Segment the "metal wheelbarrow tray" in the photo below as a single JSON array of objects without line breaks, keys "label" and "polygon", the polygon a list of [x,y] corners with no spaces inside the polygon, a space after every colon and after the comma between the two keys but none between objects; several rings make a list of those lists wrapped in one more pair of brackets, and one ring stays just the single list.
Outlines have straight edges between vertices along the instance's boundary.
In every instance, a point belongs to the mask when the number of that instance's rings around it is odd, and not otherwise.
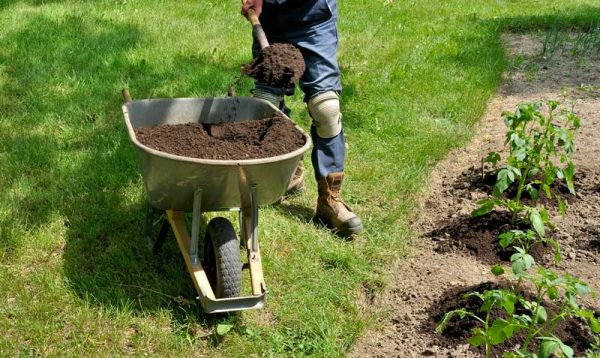
[{"label": "metal wheelbarrow tray", "polygon": [[[290,153],[270,158],[243,160],[212,160],[183,157],[158,151],[141,144],[135,137],[134,128],[167,124],[235,122],[269,117],[279,110],[267,101],[248,97],[231,97],[131,100],[127,93],[123,92],[128,102],[122,106],[129,137],[139,153],[140,165],[149,205],[147,231],[151,232],[154,220],[153,212],[165,210],[168,221],[175,235],[205,312],[212,313],[242,310],[263,307],[267,290],[263,274],[258,239],[258,206],[275,203],[285,192],[298,163],[311,144],[309,136],[299,128],[307,141],[304,146]],[[239,210],[240,223],[240,242],[230,222],[224,218],[215,218],[207,225],[205,247],[202,266],[198,249],[198,244],[203,212]],[[242,267],[250,270],[252,296],[238,297],[240,288]],[[165,222],[154,245],[155,250],[159,249],[168,230]],[[245,245],[248,262],[242,265],[239,259],[240,243]],[[192,212],[192,231],[190,235],[184,220],[184,212]]]}]

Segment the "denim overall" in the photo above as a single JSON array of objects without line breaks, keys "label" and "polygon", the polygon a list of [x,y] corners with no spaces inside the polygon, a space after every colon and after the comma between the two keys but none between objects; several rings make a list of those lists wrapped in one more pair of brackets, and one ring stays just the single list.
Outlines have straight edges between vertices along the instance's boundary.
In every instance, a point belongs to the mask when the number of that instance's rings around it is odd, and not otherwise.
[{"label": "denim overall", "polygon": [[[305,102],[317,94],[328,91],[334,91],[340,94],[342,90],[337,55],[338,38],[337,29],[337,0],[264,0],[263,9],[260,20],[270,43],[283,42],[291,43],[300,49],[305,61],[306,71],[300,79],[300,87],[305,94],[304,98]],[[311,136],[314,142],[311,158],[317,181],[330,173],[344,172],[345,150],[345,144],[343,131],[333,138],[320,138],[317,134],[314,126],[311,126]],[[257,82],[254,86],[278,95],[293,95],[295,87],[287,88],[278,88]],[[260,52],[260,47],[255,40],[253,47],[253,54],[255,58]]]}]

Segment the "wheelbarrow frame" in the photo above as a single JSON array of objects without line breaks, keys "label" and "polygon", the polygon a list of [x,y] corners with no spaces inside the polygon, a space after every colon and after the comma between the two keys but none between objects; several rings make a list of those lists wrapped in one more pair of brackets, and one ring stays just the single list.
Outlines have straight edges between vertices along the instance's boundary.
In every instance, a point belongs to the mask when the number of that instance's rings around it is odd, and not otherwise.
[{"label": "wheelbarrow frame", "polygon": [[[256,174],[247,168],[256,165],[270,165],[266,170],[274,170],[273,165],[277,165],[279,159],[275,158],[239,161],[209,161],[180,157],[156,151],[140,144],[135,137],[127,106],[132,100],[127,90],[123,90],[123,97],[126,103],[123,110],[130,138],[139,149],[154,155],[179,160],[184,159],[192,164],[196,162],[205,167],[212,167],[211,163],[240,169],[237,180],[239,192],[238,199],[234,199],[228,194],[219,199],[215,199],[214,193],[199,185],[193,192],[192,211],[192,231],[190,235],[185,219],[185,212],[189,211],[189,200],[180,194],[176,200],[162,200],[165,194],[160,191],[152,191],[148,183],[153,173],[148,174],[148,168],[142,168],[149,202],[149,208],[146,229],[151,233],[153,225],[153,212],[165,210],[167,219],[174,234],[195,287],[203,310],[207,313],[218,313],[263,308],[267,292],[258,240],[258,205],[270,204],[276,200],[278,193],[269,188],[264,188],[259,194]],[[200,261],[198,247],[203,213],[211,211],[239,211],[240,231],[240,242],[245,245],[247,262],[243,267],[249,269],[252,295],[229,298],[217,298],[209,281],[208,276]],[[281,163],[285,163],[290,175],[285,174],[288,182],[298,162],[311,144],[310,137],[298,127],[307,141],[303,147],[289,155],[281,156]],[[168,228],[162,223],[157,241],[152,240],[154,252],[158,251],[166,236]],[[268,104],[270,112],[280,111],[268,102],[259,99],[239,98],[247,102],[253,101],[263,107]],[[288,183],[277,182],[275,186]],[[161,199],[153,201],[151,196]],[[188,184],[184,190],[190,191]],[[235,201],[238,205],[232,205]]]}]

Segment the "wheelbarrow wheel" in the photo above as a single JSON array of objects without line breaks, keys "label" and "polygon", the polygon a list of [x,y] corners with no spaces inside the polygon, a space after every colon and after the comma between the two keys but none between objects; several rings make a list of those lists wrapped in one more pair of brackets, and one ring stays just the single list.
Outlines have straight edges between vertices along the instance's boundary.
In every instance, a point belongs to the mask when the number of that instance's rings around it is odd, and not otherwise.
[{"label": "wheelbarrow wheel", "polygon": [[203,265],[216,298],[227,298],[239,296],[241,290],[242,272],[239,243],[234,229],[230,221],[222,217],[218,217],[211,220],[207,225],[206,234],[204,245],[204,260]]}]

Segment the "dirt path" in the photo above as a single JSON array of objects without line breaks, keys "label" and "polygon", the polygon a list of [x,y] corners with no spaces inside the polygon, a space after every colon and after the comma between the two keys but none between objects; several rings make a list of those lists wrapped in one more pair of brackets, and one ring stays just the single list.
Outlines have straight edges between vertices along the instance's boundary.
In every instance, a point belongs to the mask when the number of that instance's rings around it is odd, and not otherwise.
[{"label": "dirt path", "polygon": [[[388,293],[374,299],[375,307],[385,312],[380,328],[367,334],[351,355],[358,357],[478,357],[477,353],[470,351],[468,345],[445,345],[433,335],[430,315],[444,298],[447,291],[477,284],[494,279],[490,272],[490,259],[480,247],[473,247],[456,233],[472,232],[475,222],[469,214],[476,206],[476,201],[488,195],[474,184],[480,176],[480,161],[490,150],[499,151],[503,146],[505,128],[501,115],[502,111],[513,111],[519,103],[545,99],[554,99],[564,103],[575,103],[574,111],[582,118],[583,127],[576,137],[576,154],[574,159],[577,170],[576,186],[579,198],[570,200],[569,214],[564,219],[556,218],[561,243],[564,247],[564,260],[554,269],[569,272],[589,283],[596,292],[600,292],[600,57],[592,55],[576,57],[558,54],[548,59],[539,58],[542,41],[541,37],[509,34],[505,36],[505,43],[516,66],[506,74],[497,97],[491,101],[472,141],[467,147],[453,152],[435,168],[431,175],[431,185],[423,196],[421,220],[415,224],[415,230],[422,235],[414,240],[412,256],[397,268],[396,280]],[[600,310],[600,299],[586,301],[590,306]],[[478,243],[494,239],[491,235],[477,239]]]}]

